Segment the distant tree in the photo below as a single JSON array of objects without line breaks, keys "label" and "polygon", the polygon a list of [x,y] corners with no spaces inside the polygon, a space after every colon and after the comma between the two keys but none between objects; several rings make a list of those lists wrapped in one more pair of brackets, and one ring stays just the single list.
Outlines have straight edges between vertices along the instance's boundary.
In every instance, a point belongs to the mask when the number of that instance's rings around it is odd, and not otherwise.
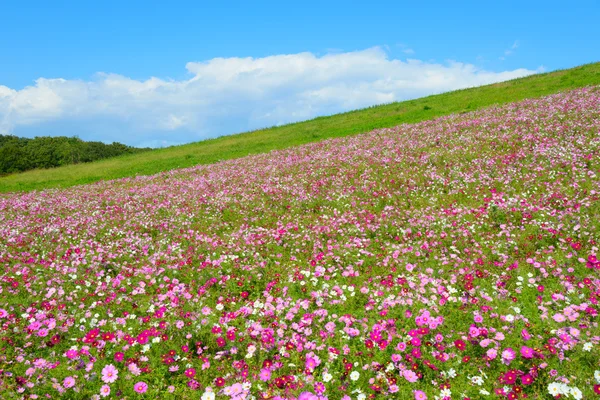
[{"label": "distant tree", "polygon": [[8,135],[0,135],[0,174],[6,174],[24,171],[37,168],[50,168],[64,165],[95,161],[106,158],[152,150],[148,148],[135,148],[116,142],[109,144],[98,142],[86,142],[76,137],[37,137],[33,139],[19,137]]}]

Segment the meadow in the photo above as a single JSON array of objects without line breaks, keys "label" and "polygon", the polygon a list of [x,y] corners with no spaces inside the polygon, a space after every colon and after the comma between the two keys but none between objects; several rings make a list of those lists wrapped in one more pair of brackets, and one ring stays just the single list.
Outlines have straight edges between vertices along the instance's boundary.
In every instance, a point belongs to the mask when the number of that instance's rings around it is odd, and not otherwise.
[{"label": "meadow", "polygon": [[600,87],[594,86],[463,114],[454,115],[190,168],[61,189],[0,195],[0,390],[4,399],[79,398],[252,399],[505,399],[598,398],[600,394],[600,331],[598,324],[600,292],[600,181]]},{"label": "meadow", "polygon": [[0,177],[0,192],[26,191],[91,183],[102,180],[153,174],[178,168],[190,167],[200,164],[211,164],[216,162],[338,137],[342,137],[376,129],[393,127],[403,123],[414,123],[451,114],[471,112],[482,108],[551,94],[564,90],[600,84],[600,63],[593,63],[566,70],[551,72],[486,86],[455,91],[413,100],[372,107],[331,116],[317,118],[313,120],[237,134],[180,146],[176,146],[133,155],[127,155],[90,163],[66,166],[50,169],[41,169]]}]

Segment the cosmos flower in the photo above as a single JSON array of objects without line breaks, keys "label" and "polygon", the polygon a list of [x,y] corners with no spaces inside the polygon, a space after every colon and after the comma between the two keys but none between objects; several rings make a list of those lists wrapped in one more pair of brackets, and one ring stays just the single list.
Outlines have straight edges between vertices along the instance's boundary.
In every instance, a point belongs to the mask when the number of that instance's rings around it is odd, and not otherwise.
[{"label": "cosmos flower", "polygon": [[117,368],[113,365],[112,364],[107,364],[102,370],[101,372],[102,374],[101,380],[106,383],[111,383],[115,382],[118,378],[118,372]]},{"label": "cosmos flower", "polygon": [[135,383],[134,388],[135,392],[140,393],[144,393],[147,391],[148,387],[148,385],[144,382],[142,381]]},{"label": "cosmos flower", "polygon": [[67,376],[69,377],[64,378],[63,382],[63,386],[66,388],[71,388],[75,386],[75,379],[71,376]]}]

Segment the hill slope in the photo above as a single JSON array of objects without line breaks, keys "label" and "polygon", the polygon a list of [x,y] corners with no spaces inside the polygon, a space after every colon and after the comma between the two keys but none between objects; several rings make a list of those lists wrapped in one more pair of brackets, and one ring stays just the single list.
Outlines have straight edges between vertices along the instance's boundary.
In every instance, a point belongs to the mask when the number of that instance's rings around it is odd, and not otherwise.
[{"label": "hill slope", "polygon": [[344,137],[192,168],[44,192],[0,194],[0,341],[3,345],[0,393],[18,393],[21,397],[90,399],[108,391],[120,398],[211,399],[258,399],[321,400],[457,398],[547,399],[560,392],[568,399],[595,399],[600,391],[600,251],[600,85],[522,102]]},{"label": "hill slope", "polygon": [[412,123],[444,115],[471,111],[494,104],[499,104],[537,97],[569,89],[600,83],[600,62],[565,70],[536,75],[507,82],[431,96],[419,99],[379,106],[288,125],[218,138],[181,146],[174,147],[82,165],[62,167],[50,171],[36,170],[0,178],[0,192],[72,186],[107,179],[153,174],[158,172],[201,164],[209,164],[215,162],[321,140],[369,131],[377,128],[390,127],[405,123]]}]

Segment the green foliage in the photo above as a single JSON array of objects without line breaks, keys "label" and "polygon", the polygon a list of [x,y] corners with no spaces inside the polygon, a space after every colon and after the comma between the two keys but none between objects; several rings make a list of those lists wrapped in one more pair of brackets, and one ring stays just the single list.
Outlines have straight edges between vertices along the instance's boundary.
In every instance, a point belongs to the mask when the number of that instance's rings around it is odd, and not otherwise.
[{"label": "green foliage", "polygon": [[74,164],[85,163],[126,154],[132,154],[150,150],[131,147],[120,143],[105,144],[100,142],[87,142],[75,137],[37,137],[32,139],[6,135],[0,135],[0,175],[15,173],[35,169],[45,169]]},{"label": "green foliage", "polygon": [[[91,163],[65,166],[51,170],[35,170],[0,178],[0,192],[39,190],[48,188],[73,186],[103,180],[154,174],[172,169],[189,167],[200,164],[208,164],[289,147],[336,137],[341,137],[399,125],[405,123],[413,123],[445,115],[470,112],[493,105],[518,101],[527,98],[539,97],[574,88],[600,84],[600,63],[593,63],[566,70],[552,72],[485,86],[451,92],[403,102],[382,105],[302,122],[207,140],[201,142],[155,150],[151,152],[131,154]],[[66,147],[63,151],[75,160],[78,156]],[[0,163],[12,155],[0,151]]]}]

